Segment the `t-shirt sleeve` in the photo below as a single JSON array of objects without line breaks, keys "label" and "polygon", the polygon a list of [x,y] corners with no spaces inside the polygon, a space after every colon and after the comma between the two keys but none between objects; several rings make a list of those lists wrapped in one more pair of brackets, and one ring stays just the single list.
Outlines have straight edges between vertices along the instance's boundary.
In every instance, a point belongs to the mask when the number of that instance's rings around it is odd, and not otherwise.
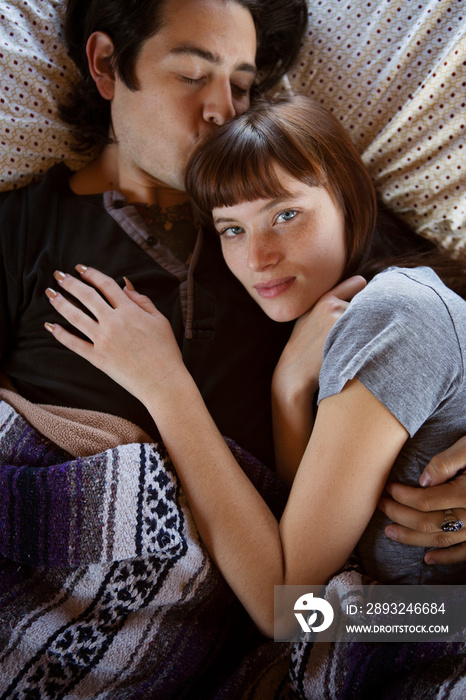
[{"label": "t-shirt sleeve", "polygon": [[450,396],[463,378],[463,361],[461,348],[454,322],[443,297],[435,287],[396,270],[389,270],[376,277],[352,302],[329,334],[325,347],[319,387],[319,402],[329,396],[339,393],[350,379],[357,378],[379,399],[402,424],[412,437],[438,406]]}]

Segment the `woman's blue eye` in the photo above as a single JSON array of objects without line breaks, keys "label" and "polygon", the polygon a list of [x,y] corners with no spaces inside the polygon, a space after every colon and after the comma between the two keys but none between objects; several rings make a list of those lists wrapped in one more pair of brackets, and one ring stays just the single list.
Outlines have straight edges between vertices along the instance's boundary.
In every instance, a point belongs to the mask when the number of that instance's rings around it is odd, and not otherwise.
[{"label": "woman's blue eye", "polygon": [[244,228],[237,226],[232,226],[222,230],[220,233],[225,236],[228,237],[234,237],[244,232]]},{"label": "woman's blue eye", "polygon": [[292,219],[296,216],[297,212],[296,210],[293,210],[289,209],[291,210],[286,210],[280,213],[277,218],[277,222],[281,222],[288,221]]}]

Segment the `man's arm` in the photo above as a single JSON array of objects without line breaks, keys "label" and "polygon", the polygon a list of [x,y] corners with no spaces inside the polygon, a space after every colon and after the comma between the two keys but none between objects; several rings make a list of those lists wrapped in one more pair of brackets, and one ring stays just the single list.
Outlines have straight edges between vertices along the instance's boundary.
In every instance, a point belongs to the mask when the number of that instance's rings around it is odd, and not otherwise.
[{"label": "man's arm", "polygon": [[396,483],[387,484],[385,493],[379,504],[379,508],[394,522],[386,527],[385,534],[400,543],[435,548],[425,554],[424,560],[428,564],[443,565],[466,561],[466,527],[456,532],[442,532],[441,527],[447,509],[453,510],[454,516],[466,524],[466,473],[462,473],[466,467],[466,437],[463,437],[451,447],[435,456],[426,467],[419,481],[422,488],[412,487]]}]

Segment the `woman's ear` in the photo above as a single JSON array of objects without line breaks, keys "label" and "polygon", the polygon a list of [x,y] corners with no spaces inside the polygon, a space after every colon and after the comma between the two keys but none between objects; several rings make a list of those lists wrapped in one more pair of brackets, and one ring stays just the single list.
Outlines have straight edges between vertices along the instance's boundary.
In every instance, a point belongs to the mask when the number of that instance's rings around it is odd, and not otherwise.
[{"label": "woman's ear", "polygon": [[115,77],[111,62],[111,58],[114,51],[114,46],[110,36],[103,32],[97,31],[90,35],[87,43],[86,50],[89,66],[90,73],[95,82],[100,95],[105,99],[109,100],[113,99],[114,95]]}]

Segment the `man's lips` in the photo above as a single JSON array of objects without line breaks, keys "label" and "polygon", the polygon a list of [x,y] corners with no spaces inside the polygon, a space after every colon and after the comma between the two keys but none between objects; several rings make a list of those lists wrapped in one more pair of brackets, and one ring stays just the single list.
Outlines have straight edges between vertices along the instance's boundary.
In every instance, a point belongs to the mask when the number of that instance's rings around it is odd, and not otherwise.
[{"label": "man's lips", "polygon": [[295,281],[296,277],[285,277],[287,278],[276,279],[253,285],[259,295],[264,298],[273,298],[283,293],[289,289]]}]

